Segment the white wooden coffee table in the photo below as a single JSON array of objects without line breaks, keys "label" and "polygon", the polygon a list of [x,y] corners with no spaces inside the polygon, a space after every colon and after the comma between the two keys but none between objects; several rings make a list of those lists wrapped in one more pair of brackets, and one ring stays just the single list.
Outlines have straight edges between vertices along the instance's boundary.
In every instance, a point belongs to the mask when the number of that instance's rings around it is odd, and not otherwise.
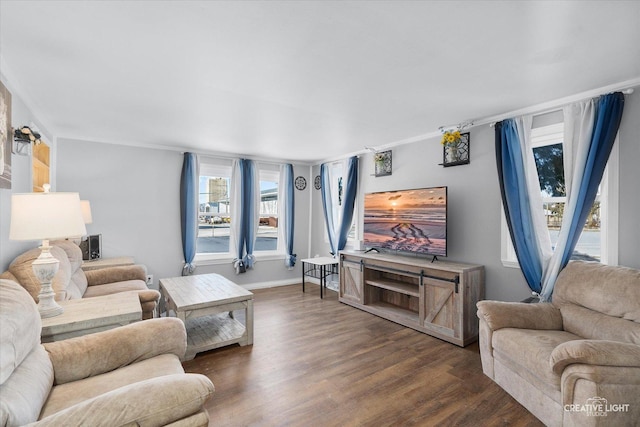
[{"label": "white wooden coffee table", "polygon": [[[222,276],[217,274],[205,274],[161,279],[159,283],[161,292],[163,296],[167,313],[173,310],[176,316],[184,322],[187,330],[187,348],[184,360],[192,360],[197,353],[237,343],[243,346],[253,344],[253,294]],[[233,310],[245,310],[246,325],[233,318]]]},{"label": "white wooden coffee table", "polygon": [[65,311],[57,316],[42,319],[41,339],[42,343],[57,341],[102,331],[125,325],[142,319],[142,310],[137,292],[123,292],[114,294],[95,297],[69,300],[59,302]]}]

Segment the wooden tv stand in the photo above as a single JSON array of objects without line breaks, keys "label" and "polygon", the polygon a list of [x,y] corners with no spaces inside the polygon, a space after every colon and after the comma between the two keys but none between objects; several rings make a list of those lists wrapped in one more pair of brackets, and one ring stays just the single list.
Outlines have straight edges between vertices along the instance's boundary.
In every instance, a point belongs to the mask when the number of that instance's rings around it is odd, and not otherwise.
[{"label": "wooden tv stand", "polygon": [[350,251],[342,251],[340,255],[340,278],[339,301],[349,305],[460,346],[466,346],[478,339],[478,319],[476,313],[476,302],[484,298],[484,267],[480,265],[427,260],[415,257]]}]

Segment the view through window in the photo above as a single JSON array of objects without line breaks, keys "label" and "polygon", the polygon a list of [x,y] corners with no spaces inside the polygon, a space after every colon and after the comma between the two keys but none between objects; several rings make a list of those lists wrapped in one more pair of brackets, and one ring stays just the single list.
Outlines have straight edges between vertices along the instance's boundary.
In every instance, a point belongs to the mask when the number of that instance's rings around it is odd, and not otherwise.
[{"label": "view through window", "polygon": [[197,253],[230,253],[230,227],[231,223],[230,200],[230,167],[227,174],[219,174],[201,175],[199,183],[199,211],[198,226]]},{"label": "view through window", "polygon": [[[532,133],[533,152],[543,201],[543,208],[553,248],[555,248],[563,219],[566,199],[565,177],[563,159],[563,126],[561,124],[534,129]],[[598,194],[585,223],[582,232],[571,259],[578,259],[596,261],[601,261],[602,212],[600,208],[601,202],[601,195],[599,190]]]},{"label": "view through window", "polygon": [[[231,164],[201,164],[201,173],[199,181],[199,204],[197,250],[197,254],[212,254],[235,255],[230,253],[230,229],[233,217],[231,210]],[[260,216],[257,237],[254,252],[265,251],[274,251],[278,249],[278,194],[279,170],[275,167],[259,169],[260,179]]]}]

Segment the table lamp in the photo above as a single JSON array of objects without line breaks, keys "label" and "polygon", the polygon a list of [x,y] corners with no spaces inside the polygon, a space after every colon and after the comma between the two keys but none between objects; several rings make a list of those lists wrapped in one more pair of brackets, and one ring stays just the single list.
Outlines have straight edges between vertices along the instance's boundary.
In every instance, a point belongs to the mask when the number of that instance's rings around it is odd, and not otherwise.
[{"label": "table lamp", "polygon": [[80,200],[81,207],[82,211],[83,220],[85,224],[91,224],[92,222],[92,215],[90,203],[88,200]]},{"label": "table lamp", "polygon": [[45,184],[45,193],[34,193],[12,194],[11,201],[11,220],[9,236],[10,240],[42,240],[41,253],[32,265],[33,271],[41,284],[41,289],[39,296],[38,309],[42,318],[57,316],[63,312],[63,308],[55,301],[51,283],[59,267],[59,261],[50,252],[49,240],[80,236],[86,234],[81,208],[80,199],[78,193],[48,193],[49,186]]}]

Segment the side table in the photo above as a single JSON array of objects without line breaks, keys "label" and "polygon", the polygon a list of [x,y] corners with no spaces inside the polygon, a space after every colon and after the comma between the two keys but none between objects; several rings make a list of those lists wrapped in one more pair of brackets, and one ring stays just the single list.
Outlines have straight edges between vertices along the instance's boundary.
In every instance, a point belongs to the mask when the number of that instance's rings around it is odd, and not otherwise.
[{"label": "side table", "polygon": [[94,260],[85,260],[81,267],[84,271],[88,271],[95,270],[108,267],[115,267],[122,266],[131,265],[135,264],[133,257],[129,256],[121,256],[123,257],[101,258]]},{"label": "side table", "polygon": [[[336,273],[334,269],[338,267],[338,259],[330,257],[315,257],[301,260],[302,266],[302,291],[305,292],[305,277],[314,277],[320,279],[320,297],[323,298],[323,288],[326,289],[326,276]],[[311,268],[306,268],[304,264],[308,264],[312,266]]]},{"label": "side table", "polygon": [[102,331],[129,324],[142,319],[142,312],[138,294],[134,292],[123,292],[115,294],[96,297],[59,301],[65,312],[57,316],[42,319],[41,339],[42,343],[57,341]]}]

